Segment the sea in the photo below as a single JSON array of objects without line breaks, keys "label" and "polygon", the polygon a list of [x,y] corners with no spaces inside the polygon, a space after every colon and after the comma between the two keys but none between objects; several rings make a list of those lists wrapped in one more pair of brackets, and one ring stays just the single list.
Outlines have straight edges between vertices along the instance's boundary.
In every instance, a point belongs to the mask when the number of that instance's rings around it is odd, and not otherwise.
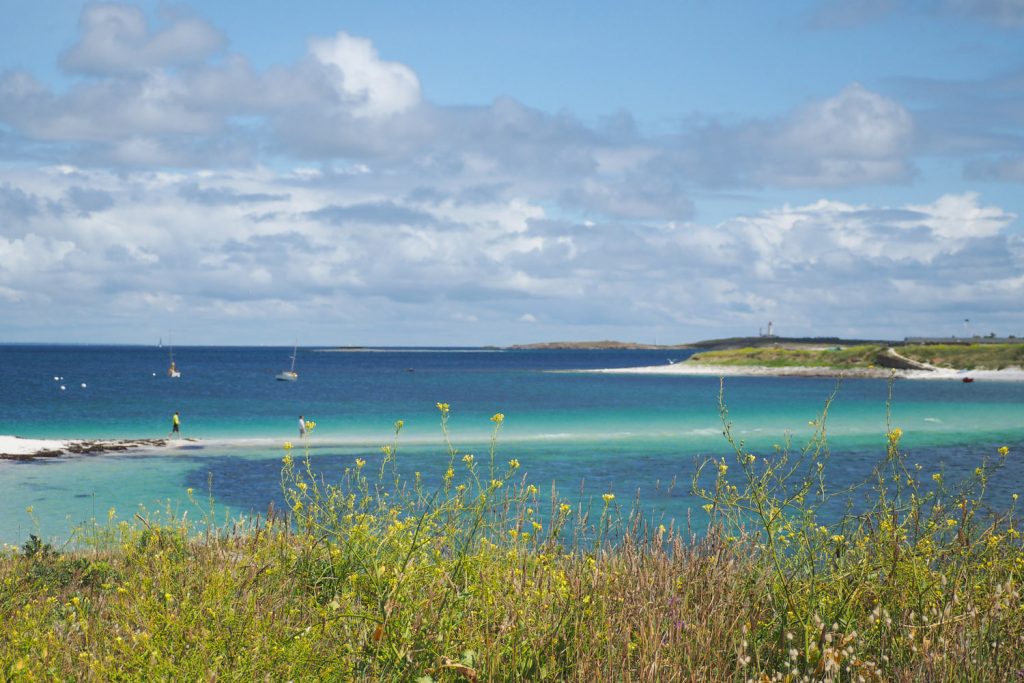
[{"label": "sea", "polygon": [[899,427],[910,466],[921,465],[922,481],[942,470],[948,480],[965,477],[1005,445],[1011,452],[985,496],[993,507],[1010,507],[1012,494],[1024,489],[1024,382],[850,379],[795,377],[729,377],[601,373],[594,370],[664,365],[687,358],[689,351],[453,348],[298,348],[295,382],[275,381],[276,374],[290,367],[292,347],[173,347],[180,378],[167,377],[170,348],[156,346],[0,345],[0,435],[61,439],[135,439],[168,437],[173,412],[180,412],[182,439],[169,447],[0,462],[0,543],[20,545],[32,534],[57,544],[75,543],[75,528],[164,512],[193,519],[213,517],[221,521],[253,518],[282,503],[280,474],[285,442],[292,442],[299,457],[305,452],[297,432],[299,415],[316,424],[308,439],[310,462],[325,480],[334,481],[360,457],[372,467],[381,457],[381,446],[394,442],[395,421],[404,423],[397,440],[399,465],[409,476],[418,471],[429,486],[439,481],[450,460],[437,403],[449,405],[448,438],[458,453],[489,457],[496,413],[504,415],[495,445],[497,461],[518,460],[526,480],[573,503],[598,500],[609,492],[624,515],[635,508],[648,521],[700,529],[707,521],[691,489],[697,466],[711,459],[735,464],[735,454],[723,435],[722,396],[733,435],[745,452],[768,456],[789,442],[795,450],[809,440],[827,403],[828,483],[840,488],[866,480],[885,454],[888,429]]}]

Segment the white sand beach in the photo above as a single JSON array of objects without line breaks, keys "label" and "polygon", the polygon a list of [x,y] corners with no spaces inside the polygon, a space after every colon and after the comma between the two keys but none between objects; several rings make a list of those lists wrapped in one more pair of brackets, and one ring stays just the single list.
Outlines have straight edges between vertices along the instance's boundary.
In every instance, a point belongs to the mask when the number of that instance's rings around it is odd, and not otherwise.
[{"label": "white sand beach", "polygon": [[98,440],[76,439],[71,440],[23,438],[11,435],[0,435],[0,459],[25,460],[37,457],[52,457],[70,453],[84,454],[127,450],[142,447],[158,447],[167,445],[167,439],[112,439]]},{"label": "white sand beach", "polygon": [[64,452],[72,442],[67,440],[39,439],[29,439],[8,435],[0,435],[0,456],[29,456],[45,452]]},{"label": "white sand beach", "polygon": [[1017,367],[1000,370],[980,370],[968,371],[944,369],[928,370],[894,370],[885,368],[841,369],[822,367],[782,367],[713,365],[698,363],[680,362],[672,364],[653,366],[589,370],[583,371],[613,374],[646,374],[726,377],[730,376],[765,377],[825,377],[848,378],[874,378],[885,379],[891,377],[899,379],[962,381],[965,377],[977,381],[1024,381],[1024,369]]}]

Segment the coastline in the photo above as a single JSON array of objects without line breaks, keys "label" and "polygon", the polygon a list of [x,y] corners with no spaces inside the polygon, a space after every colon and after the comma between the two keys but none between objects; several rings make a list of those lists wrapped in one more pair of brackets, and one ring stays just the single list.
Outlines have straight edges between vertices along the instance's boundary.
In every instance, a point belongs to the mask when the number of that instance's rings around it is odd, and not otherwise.
[{"label": "coastline", "polygon": [[843,378],[931,380],[962,381],[965,377],[975,381],[1001,381],[1024,382],[1024,369],[1017,367],[1000,370],[977,370],[971,371],[946,369],[924,370],[906,370],[882,368],[857,368],[845,369],[829,367],[783,366],[778,367],[731,365],[712,365],[685,361],[666,365],[599,369],[578,371],[607,374],[645,374],[723,377],[727,376],[746,377],[814,377]]},{"label": "coastline", "polygon": [[143,447],[164,447],[168,445],[168,439],[114,439],[110,440],[98,439],[39,439],[23,438],[11,435],[0,435],[0,460],[19,460],[24,461],[47,457],[57,457],[67,454],[92,454],[115,451],[123,451]]}]

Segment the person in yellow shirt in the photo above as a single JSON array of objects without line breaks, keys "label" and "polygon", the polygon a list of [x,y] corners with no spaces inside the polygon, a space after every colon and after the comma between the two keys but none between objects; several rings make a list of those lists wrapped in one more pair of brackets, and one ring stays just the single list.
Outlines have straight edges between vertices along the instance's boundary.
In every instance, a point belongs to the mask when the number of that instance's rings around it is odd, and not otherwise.
[{"label": "person in yellow shirt", "polygon": [[180,419],[179,412],[176,410],[172,417],[172,430],[170,434],[169,433],[169,438],[176,434],[180,439]]}]

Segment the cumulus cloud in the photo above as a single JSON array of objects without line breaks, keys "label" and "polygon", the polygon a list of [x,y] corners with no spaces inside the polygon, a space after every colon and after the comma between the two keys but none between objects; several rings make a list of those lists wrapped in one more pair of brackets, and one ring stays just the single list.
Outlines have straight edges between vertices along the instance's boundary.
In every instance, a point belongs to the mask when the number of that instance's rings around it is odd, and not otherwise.
[{"label": "cumulus cloud", "polygon": [[[128,314],[158,335],[167,309],[186,310],[198,328],[231,317],[234,330],[251,330],[315,319],[326,325],[359,324],[391,336],[378,342],[431,341],[430,334],[449,334],[448,342],[502,343],[577,333],[634,338],[653,327],[685,327],[689,330],[754,330],[771,318],[795,335],[830,330],[869,335],[873,325],[909,333],[911,322],[945,317],[962,320],[961,309],[989,311],[991,325],[1014,331],[1014,298],[1024,297],[1024,242],[1009,228],[1015,216],[972,193],[941,195],[930,202],[891,206],[860,205],[828,199],[797,206],[785,205],[715,223],[602,219],[583,222],[552,216],[527,200],[481,192],[454,203],[443,195],[417,192],[383,201],[339,201],[339,195],[370,197],[381,179],[371,172],[328,179],[320,175],[220,172],[131,175],[52,167],[27,176],[8,169],[0,172],[0,188],[30,210],[21,212],[28,234],[0,239],[0,287],[6,313],[15,319],[20,308],[42,300],[70,324],[87,313],[92,320],[113,320]],[[273,212],[253,211],[272,202]]]},{"label": "cumulus cloud", "polygon": [[341,32],[332,39],[315,39],[310,42],[310,52],[317,61],[329,70],[331,84],[355,117],[369,117],[386,116],[404,112],[418,104],[420,99],[420,87],[418,79],[411,69],[400,63],[382,61],[370,41]]},{"label": "cumulus cloud", "polygon": [[62,56],[61,63],[64,68],[73,72],[102,75],[134,73],[162,67],[198,64],[225,46],[226,41],[223,35],[204,21],[189,17],[170,17],[169,25],[161,30],[152,31],[141,8],[120,4],[95,4],[84,7],[80,21],[80,40]]}]

